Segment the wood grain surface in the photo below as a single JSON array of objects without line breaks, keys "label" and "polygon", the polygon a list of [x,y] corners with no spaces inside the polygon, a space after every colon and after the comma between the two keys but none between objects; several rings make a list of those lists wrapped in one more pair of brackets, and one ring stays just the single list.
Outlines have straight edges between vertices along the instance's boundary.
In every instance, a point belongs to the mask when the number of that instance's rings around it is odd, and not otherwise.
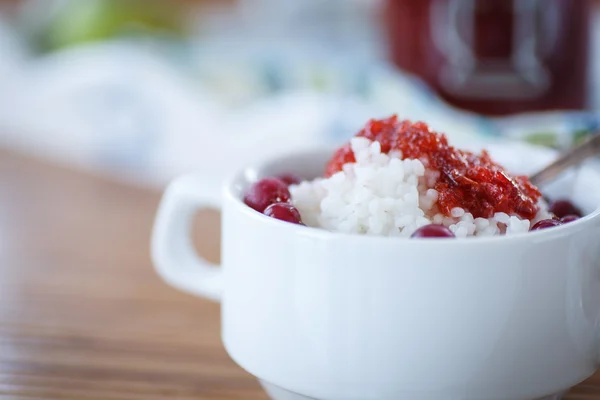
[{"label": "wood grain surface", "polygon": [[[149,255],[149,234],[159,197],[158,193],[130,187],[100,178],[0,151],[0,399],[39,400],[93,400],[228,399],[263,400],[267,398],[254,379],[234,364],[225,353],[219,338],[219,308],[216,304],[175,291],[162,283],[152,270]],[[206,214],[200,217],[207,228],[196,231],[196,239],[202,252],[216,259],[218,224],[216,214]],[[600,400],[600,374],[571,390],[567,400]]]}]

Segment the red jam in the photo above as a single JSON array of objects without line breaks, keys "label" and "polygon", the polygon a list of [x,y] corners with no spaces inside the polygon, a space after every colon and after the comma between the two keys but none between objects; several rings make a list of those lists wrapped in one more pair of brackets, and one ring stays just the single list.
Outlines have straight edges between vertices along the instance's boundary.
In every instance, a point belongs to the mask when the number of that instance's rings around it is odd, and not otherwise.
[{"label": "red jam", "polygon": [[[538,210],[537,202],[542,195],[526,176],[511,177],[502,166],[494,162],[485,150],[479,155],[469,152],[459,150],[449,145],[445,135],[431,131],[427,125],[421,122],[399,121],[395,115],[387,119],[370,121],[357,136],[380,142],[382,153],[388,153],[393,150],[402,152],[402,158],[420,159],[429,170],[439,171],[440,177],[434,187],[438,192],[438,207],[443,214],[450,216],[452,208],[459,207],[470,213],[475,217],[490,218],[497,212],[503,212],[511,215],[515,214],[529,220],[534,218]],[[326,177],[330,176],[341,170],[344,164],[356,161],[349,143],[336,151],[326,168]]]}]

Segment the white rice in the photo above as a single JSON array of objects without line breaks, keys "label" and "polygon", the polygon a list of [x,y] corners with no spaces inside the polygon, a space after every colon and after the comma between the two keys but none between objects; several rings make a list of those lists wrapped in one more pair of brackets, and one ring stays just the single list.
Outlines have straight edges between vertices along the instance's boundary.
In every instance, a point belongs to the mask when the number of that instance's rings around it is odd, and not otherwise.
[{"label": "white rice", "polygon": [[373,235],[410,237],[418,228],[432,223],[445,225],[458,237],[506,235],[527,232],[532,223],[551,217],[544,202],[540,202],[540,211],[533,222],[513,215],[498,212],[490,219],[476,218],[461,208],[452,208],[450,218],[440,213],[437,206],[438,192],[433,188],[439,177],[439,172],[426,169],[422,161],[413,159],[402,160],[402,154],[395,152],[389,155],[381,153],[380,143],[363,138],[352,138],[351,145],[357,163],[344,164],[343,170],[328,178],[319,178],[312,181],[306,181],[290,187],[293,203],[299,210],[306,225],[339,232]]}]

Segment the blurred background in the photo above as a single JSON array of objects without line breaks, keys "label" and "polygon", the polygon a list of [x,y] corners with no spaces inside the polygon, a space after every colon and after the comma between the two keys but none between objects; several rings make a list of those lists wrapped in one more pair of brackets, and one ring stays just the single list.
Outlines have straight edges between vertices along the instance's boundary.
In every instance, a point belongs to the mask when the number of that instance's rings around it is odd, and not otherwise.
[{"label": "blurred background", "polygon": [[[253,378],[234,366],[220,343],[218,306],[169,289],[152,270],[149,245],[152,223],[162,189],[176,175],[195,171],[205,178],[205,192],[217,191],[225,177],[241,164],[292,149],[339,144],[355,134],[370,118],[391,116],[421,120],[451,136],[452,143],[462,147],[483,141],[513,139],[564,150],[600,127],[600,0],[0,0],[0,184],[0,280],[0,399],[26,399],[236,399],[257,400],[266,398]],[[196,217],[191,236],[201,256],[219,263],[219,213],[203,209]],[[569,399],[591,399],[600,389],[598,374]],[[571,276],[557,294],[592,290],[593,281],[583,287],[571,287]],[[574,322],[593,323],[587,311]]]},{"label": "blurred background", "polygon": [[435,128],[447,132],[458,144],[482,138],[510,137],[558,148],[567,147],[599,126],[600,95],[599,2],[584,0],[109,0],[0,0],[0,145],[43,156],[81,168],[88,168],[139,184],[162,186],[177,174],[193,170],[204,172],[217,188],[223,177],[239,164],[288,149],[340,142],[355,133],[367,119],[397,113],[404,118],[427,121]]}]

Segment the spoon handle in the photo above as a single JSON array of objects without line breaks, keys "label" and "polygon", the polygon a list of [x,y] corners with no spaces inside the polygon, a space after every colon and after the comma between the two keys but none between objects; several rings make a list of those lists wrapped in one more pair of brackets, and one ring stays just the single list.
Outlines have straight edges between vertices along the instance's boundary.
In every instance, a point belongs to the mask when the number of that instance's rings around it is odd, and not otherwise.
[{"label": "spoon handle", "polygon": [[561,173],[570,167],[577,165],[589,158],[600,154],[600,133],[596,133],[579,145],[561,155],[559,158],[552,163],[530,177],[530,181],[535,185],[538,186],[555,178]]}]

